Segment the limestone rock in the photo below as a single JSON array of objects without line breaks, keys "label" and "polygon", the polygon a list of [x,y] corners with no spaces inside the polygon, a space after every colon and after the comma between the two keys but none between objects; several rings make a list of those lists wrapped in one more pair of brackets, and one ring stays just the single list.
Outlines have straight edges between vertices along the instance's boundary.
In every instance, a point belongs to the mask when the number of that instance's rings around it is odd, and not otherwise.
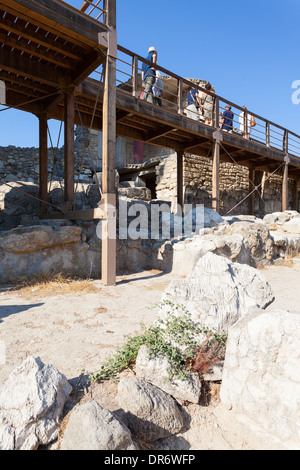
[{"label": "limestone rock", "polygon": [[120,382],[118,388],[118,400],[119,404],[126,413],[128,426],[133,434],[137,439],[149,442],[168,437],[179,432],[183,426],[183,417],[174,399],[159,388],[138,378],[123,378]]},{"label": "limestone rock", "polygon": [[72,388],[64,375],[60,373],[51,365],[45,365],[39,357],[34,357],[30,356],[17,368],[12,372],[5,383],[0,390],[0,449],[5,450],[34,450],[41,444],[45,445],[56,439],[58,435],[59,424],[59,419],[66,400],[71,392]]},{"label": "limestone rock", "polygon": [[170,380],[168,380],[170,369],[170,364],[164,356],[149,359],[147,347],[143,345],[139,350],[136,362],[136,373],[137,377],[151,383],[170,395],[180,402],[187,401],[198,404],[201,393],[201,381],[199,375],[196,373],[190,373],[186,379],[179,379],[174,377]]},{"label": "limestone rock", "polygon": [[199,259],[209,252],[226,257],[233,261],[236,261],[240,263],[250,263],[250,249],[247,240],[240,234],[225,235],[221,233],[208,233],[201,236],[196,236],[177,243],[173,243],[173,257],[172,270],[173,274],[182,276],[190,274],[195,267]]},{"label": "limestone rock", "polygon": [[300,371],[299,367],[300,355],[300,314],[281,310],[269,310],[254,316],[247,316],[240,319],[229,331],[220,395],[222,403],[240,415],[241,419],[245,422],[256,432],[270,436],[269,443],[273,441],[277,449],[300,449]]},{"label": "limestone rock", "polygon": [[282,227],[283,231],[286,232],[296,234],[300,234],[300,217],[294,218],[284,223]]},{"label": "limestone rock", "polygon": [[255,221],[242,221],[240,222],[236,222],[229,226],[224,232],[227,234],[238,234],[242,235],[245,240],[247,240],[250,252],[250,265],[254,267],[260,267],[264,265],[269,263],[272,259],[273,255],[273,244],[267,227],[264,223]]},{"label": "limestone rock", "polygon": [[72,226],[66,226],[53,228],[49,226],[41,226],[24,227],[19,227],[12,230],[0,233],[0,248],[6,252],[19,253],[27,253],[47,248],[51,248],[59,245],[77,242],[81,240],[81,234],[82,230],[80,227]]},{"label": "limestone rock", "polygon": [[[212,328],[220,332],[227,332],[229,327],[241,317],[258,309],[263,309],[273,302],[274,298],[270,285],[258,271],[250,266],[232,262],[224,257],[208,253],[198,261],[195,268],[186,279],[174,279],[165,289],[162,300],[168,300],[178,305],[183,305],[191,315],[191,319],[196,323]],[[158,312],[160,316],[164,314],[163,310]]]},{"label": "limestone rock", "polygon": [[102,407],[96,401],[92,400],[86,403],[77,405],[71,413],[60,446],[61,450],[137,450],[136,444],[132,440],[129,429],[110,412]]}]

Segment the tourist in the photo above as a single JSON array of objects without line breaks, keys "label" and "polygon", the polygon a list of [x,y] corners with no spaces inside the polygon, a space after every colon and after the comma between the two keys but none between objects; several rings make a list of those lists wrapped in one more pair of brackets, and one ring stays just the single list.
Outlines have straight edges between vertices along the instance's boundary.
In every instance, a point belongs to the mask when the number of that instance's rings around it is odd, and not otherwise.
[{"label": "tourist", "polygon": [[[203,91],[201,98],[201,105],[203,109],[203,115],[205,119],[205,124],[212,126],[213,115],[213,112],[214,100],[213,96],[204,92]],[[210,83],[206,83],[205,88],[206,90],[211,92],[214,93],[214,91]]]},{"label": "tourist", "polygon": [[227,132],[232,133],[233,127],[233,122],[234,114],[231,110],[231,106],[230,105],[226,105],[225,110],[222,114],[221,122],[220,125],[220,129],[221,129]]},{"label": "tourist", "polygon": [[[155,67],[151,67],[151,66],[143,62],[142,69],[142,81],[143,79],[145,90],[141,99],[154,104],[153,90],[153,86],[155,82],[156,78],[156,74]],[[157,62],[157,52],[154,47],[150,47],[146,59],[154,64],[158,63]]]},{"label": "tourist", "polygon": [[156,71],[156,78],[155,83],[153,87],[154,103],[160,106],[162,106],[162,99],[161,99],[163,96],[163,83],[161,79],[161,75],[159,71]]},{"label": "tourist", "polygon": [[[243,106],[244,111],[241,112],[239,116],[240,131],[243,137],[249,140],[250,136],[251,128],[252,127],[255,125],[255,120],[253,116],[251,114],[247,113],[247,107],[245,106]],[[244,129],[245,121],[244,123],[245,119],[244,120],[245,111],[247,114],[247,129],[248,130]]]},{"label": "tourist", "polygon": [[198,89],[194,88],[192,88],[187,94],[187,104],[185,112],[186,116],[190,118],[198,121],[200,120],[199,109],[201,108]]}]

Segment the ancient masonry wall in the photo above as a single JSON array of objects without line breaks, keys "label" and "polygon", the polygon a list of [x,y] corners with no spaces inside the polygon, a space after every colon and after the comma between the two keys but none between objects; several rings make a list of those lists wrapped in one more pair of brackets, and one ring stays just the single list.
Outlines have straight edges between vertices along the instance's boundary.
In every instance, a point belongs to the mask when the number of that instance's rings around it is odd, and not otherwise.
[{"label": "ancient masonry wall", "polygon": [[[37,184],[39,180],[39,150],[35,148],[0,147],[0,186],[4,182],[23,181]],[[248,168],[224,162],[221,166],[220,179],[220,214],[225,215],[229,210],[231,215],[235,214],[248,213],[248,198],[233,210],[232,209],[249,194],[248,181]],[[201,157],[185,154],[184,159],[184,188],[185,202],[203,204],[207,207],[211,208],[211,198],[212,164],[210,158]],[[98,133],[90,133],[87,147],[87,131],[77,127],[75,145],[75,174],[81,173],[81,181],[92,182],[91,177],[94,170],[101,168],[101,159],[99,159],[99,140]],[[269,175],[262,172],[256,172],[255,186],[261,185],[256,193],[255,213],[260,215],[281,210],[282,174]],[[157,199],[169,201],[174,205],[177,201],[177,177],[176,154],[167,155],[170,151],[166,150],[164,159],[156,166],[156,193]],[[63,147],[58,149],[49,149],[48,156],[49,163],[48,168],[48,179],[58,181],[63,180]],[[144,159],[146,161],[151,158],[159,151],[159,155],[164,155],[164,149],[157,148],[152,146],[145,146]],[[289,197],[288,204],[289,208],[293,209],[294,181],[289,178]],[[130,162],[132,156],[125,155],[124,162]]]},{"label": "ancient masonry wall", "polygon": [[[248,168],[233,164],[227,163],[221,163],[220,168],[220,212],[223,216],[230,211],[230,215],[237,214],[247,214],[249,210],[249,201],[246,197],[249,193],[249,172]],[[206,207],[211,208],[212,181],[212,161],[208,158],[195,156],[186,154],[184,157],[183,165],[184,203],[204,204]],[[255,185],[260,187],[255,194],[255,213],[262,215],[273,212],[281,211],[282,179],[282,173],[271,175],[260,171],[256,172]],[[156,167],[157,199],[168,200],[175,204],[177,200],[177,164],[176,153],[174,155],[163,161]],[[293,208],[294,180],[289,178],[289,199],[288,203],[289,209]],[[239,204],[234,210],[231,210],[238,204]],[[240,203],[245,198],[244,202]]]}]

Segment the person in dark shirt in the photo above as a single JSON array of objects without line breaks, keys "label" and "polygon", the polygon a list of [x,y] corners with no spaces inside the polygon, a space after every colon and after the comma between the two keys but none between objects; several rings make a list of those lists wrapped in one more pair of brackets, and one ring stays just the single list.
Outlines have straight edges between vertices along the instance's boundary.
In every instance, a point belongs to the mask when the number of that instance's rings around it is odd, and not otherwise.
[{"label": "person in dark shirt", "polygon": [[220,129],[224,130],[228,132],[232,132],[233,128],[233,122],[234,114],[231,110],[231,106],[227,105],[226,106],[224,113],[223,111],[220,127]]},{"label": "person in dark shirt", "polygon": [[[154,99],[152,89],[154,84],[156,80],[156,75],[155,66],[151,67],[151,66],[145,63],[143,63],[142,68],[142,79],[144,83],[145,87],[145,90],[142,99],[151,103],[154,103]],[[148,55],[146,58],[149,62],[153,62],[153,64],[157,64],[157,52],[155,48],[154,47],[150,47],[148,51]]]}]

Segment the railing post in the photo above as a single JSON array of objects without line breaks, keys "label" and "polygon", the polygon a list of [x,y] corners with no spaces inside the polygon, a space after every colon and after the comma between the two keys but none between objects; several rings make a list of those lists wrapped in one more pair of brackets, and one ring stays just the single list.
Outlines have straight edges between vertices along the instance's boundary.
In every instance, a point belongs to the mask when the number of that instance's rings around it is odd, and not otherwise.
[{"label": "railing post", "polygon": [[132,62],[132,95],[136,98],[138,98],[138,60],[136,56],[134,56]]},{"label": "railing post", "polygon": [[216,97],[214,99],[214,128],[215,126],[218,130],[219,128],[219,99],[220,98]]},{"label": "railing post", "polygon": [[266,125],[266,146],[269,147],[270,147],[270,124],[267,120]]},{"label": "railing post", "polygon": [[182,79],[179,79],[178,82],[177,99],[177,108],[178,114],[183,115],[182,98],[182,94],[183,86]]},{"label": "railing post", "polygon": [[244,110],[244,138],[248,139],[248,114],[247,110]]},{"label": "railing post", "polygon": [[283,140],[283,150],[287,155],[288,153],[288,131],[286,130],[284,131]]}]

